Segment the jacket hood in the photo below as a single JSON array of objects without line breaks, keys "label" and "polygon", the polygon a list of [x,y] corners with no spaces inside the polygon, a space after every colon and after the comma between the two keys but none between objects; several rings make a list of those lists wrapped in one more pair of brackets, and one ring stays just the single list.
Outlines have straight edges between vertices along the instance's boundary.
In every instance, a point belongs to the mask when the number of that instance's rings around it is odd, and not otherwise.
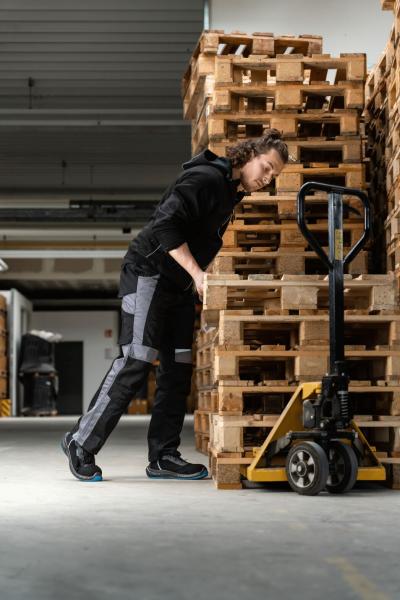
[{"label": "jacket hood", "polygon": [[182,164],[183,169],[189,169],[193,167],[203,165],[212,166],[216,168],[221,171],[224,175],[230,179],[232,178],[232,167],[230,159],[224,157],[220,157],[207,148],[205,150],[196,155],[190,160]]}]

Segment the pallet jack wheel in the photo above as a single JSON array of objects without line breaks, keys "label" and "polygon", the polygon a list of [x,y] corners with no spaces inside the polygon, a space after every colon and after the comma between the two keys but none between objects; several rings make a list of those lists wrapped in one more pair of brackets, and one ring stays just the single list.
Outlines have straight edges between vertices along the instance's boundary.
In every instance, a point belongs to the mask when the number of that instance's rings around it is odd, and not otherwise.
[{"label": "pallet jack wheel", "polygon": [[327,480],[326,488],[329,493],[335,494],[344,493],[352,489],[356,483],[358,471],[358,461],[355,453],[351,446],[338,441],[335,441],[330,444],[328,453],[329,469],[329,474]]},{"label": "pallet jack wheel", "polygon": [[329,466],[328,459],[325,452],[321,446],[315,442],[305,442],[293,445],[288,454],[286,462],[286,472],[288,481],[292,489],[296,492],[303,495],[316,495],[325,488],[329,473]]}]

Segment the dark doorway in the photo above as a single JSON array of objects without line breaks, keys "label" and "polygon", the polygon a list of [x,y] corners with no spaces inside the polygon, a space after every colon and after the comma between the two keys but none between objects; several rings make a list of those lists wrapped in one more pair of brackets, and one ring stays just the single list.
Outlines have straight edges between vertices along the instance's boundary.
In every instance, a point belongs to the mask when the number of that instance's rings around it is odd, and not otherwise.
[{"label": "dark doorway", "polygon": [[58,373],[59,381],[59,392],[57,400],[58,413],[62,415],[81,414],[83,403],[83,342],[60,342],[55,344],[55,366]]}]

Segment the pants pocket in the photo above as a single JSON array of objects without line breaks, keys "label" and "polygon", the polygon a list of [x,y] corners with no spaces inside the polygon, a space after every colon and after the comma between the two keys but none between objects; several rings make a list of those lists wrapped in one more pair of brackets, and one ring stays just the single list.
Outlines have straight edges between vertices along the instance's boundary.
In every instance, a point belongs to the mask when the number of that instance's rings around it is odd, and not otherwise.
[{"label": "pants pocket", "polygon": [[123,296],[121,306],[122,310],[126,313],[133,315],[135,314],[136,304],[136,299],[137,295],[135,291],[134,293],[128,294]]}]

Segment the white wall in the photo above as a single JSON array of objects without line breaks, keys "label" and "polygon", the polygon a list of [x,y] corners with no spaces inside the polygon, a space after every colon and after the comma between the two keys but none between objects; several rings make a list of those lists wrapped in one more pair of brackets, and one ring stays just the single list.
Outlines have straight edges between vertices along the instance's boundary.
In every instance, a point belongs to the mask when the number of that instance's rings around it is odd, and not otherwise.
[{"label": "white wall", "polygon": [[[85,411],[105,374],[111,365],[112,359],[118,355],[119,349],[117,344],[118,334],[118,311],[38,311],[32,313],[31,327],[35,329],[44,329],[61,333],[64,341],[83,341],[83,407]],[[112,337],[105,337],[104,332],[108,329],[112,329]]]},{"label": "white wall", "polygon": [[324,52],[336,55],[342,52],[366,52],[368,69],[375,64],[386,43],[393,20],[393,12],[381,10],[380,0],[216,0],[210,0],[210,29],[223,29],[228,32],[238,30],[250,33],[263,31],[278,34],[313,34],[322,35]]}]

